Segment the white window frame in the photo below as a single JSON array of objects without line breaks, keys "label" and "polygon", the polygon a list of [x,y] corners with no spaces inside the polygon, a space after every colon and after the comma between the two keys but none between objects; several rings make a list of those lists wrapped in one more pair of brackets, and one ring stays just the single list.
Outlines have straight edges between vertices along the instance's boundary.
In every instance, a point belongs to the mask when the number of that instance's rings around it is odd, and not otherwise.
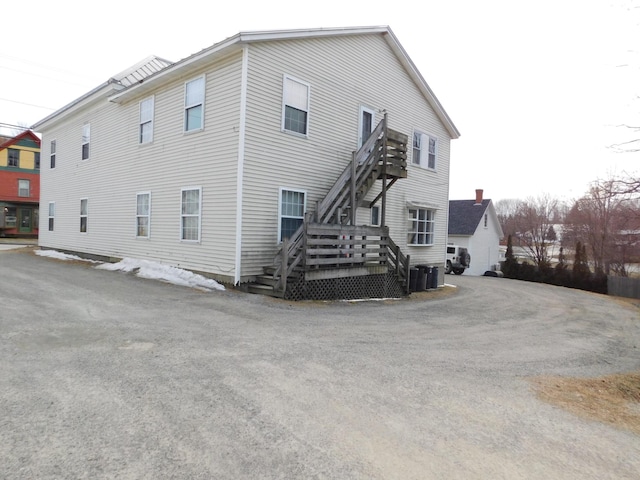
[{"label": "white window frame", "polygon": [[[281,129],[284,132],[305,137],[308,137],[310,128],[310,94],[311,86],[309,83],[289,75],[285,74],[283,78],[282,110]],[[306,113],[305,132],[300,132],[286,128],[286,115],[287,107]],[[292,98],[293,94],[289,86],[289,82],[299,85],[306,88],[306,101],[302,101]]]},{"label": "white window frame", "polygon": [[[306,190],[295,188],[283,187],[279,187],[278,204],[278,243],[282,242],[282,222],[283,218],[288,218],[299,219],[304,222],[304,217],[306,210],[307,194]],[[283,192],[288,192],[299,193],[303,195],[302,215],[285,215],[282,208],[283,202]]]},{"label": "white window frame", "polygon": [[[88,233],[88,215],[89,217],[88,208],[88,198],[80,198],[80,233],[84,234]],[[82,230],[83,218],[84,220],[84,231]],[[83,208],[83,201],[84,203],[84,211]]]},{"label": "white window frame", "polygon": [[[370,209],[370,225],[373,226],[380,226],[381,224],[381,210],[379,205],[373,205]],[[375,214],[373,213],[376,212]]]},{"label": "white window frame", "polygon": [[[138,136],[139,144],[151,143],[153,141],[154,119],[154,110],[155,104],[154,96],[151,96],[139,102],[139,123]],[[148,127],[148,131],[144,130]]]},{"label": "white window frame", "polygon": [[369,135],[371,134],[376,127],[376,113],[375,109],[362,105],[361,105],[359,109],[358,134],[358,148],[360,148],[368,138],[368,135],[365,139],[364,134],[364,117],[365,113],[371,115],[371,123]]},{"label": "white window frame", "polygon": [[[88,160],[90,157],[90,142],[91,132],[90,123],[85,123],[82,128],[82,151],[81,156],[82,160]],[[86,157],[85,154],[85,146],[86,148]]]},{"label": "white window frame", "polygon": [[[151,206],[151,191],[145,192],[138,192],[136,195],[136,238],[150,238],[150,228]],[[141,213],[139,208],[140,206],[139,198],[146,195],[148,199],[147,204],[147,213]],[[140,219],[146,219],[146,235],[140,234]]]},{"label": "white window frame", "polygon": [[[413,134],[412,145],[412,164],[431,170],[436,170],[437,164],[438,140],[435,136],[416,129]],[[433,151],[431,151],[431,140],[433,140]],[[417,147],[416,145],[416,140],[419,140]]]},{"label": "white window frame", "polygon": [[[434,209],[415,207],[410,207],[408,210],[408,229],[407,244],[411,246],[430,246],[434,245],[435,239],[435,232],[436,210]],[[420,212],[426,213],[421,217]]]},{"label": "white window frame", "polygon": [[55,223],[55,202],[49,202],[48,207],[48,231],[54,231]]},{"label": "white window frame", "polygon": [[[198,132],[204,130],[205,109],[206,87],[206,79],[205,74],[185,82],[184,88],[184,119],[183,128],[185,133]],[[197,107],[201,107],[201,118],[199,127],[188,128],[188,117],[189,111]],[[189,95],[189,85],[193,85],[194,83],[202,80],[202,90],[195,100],[193,98],[190,102]]]},{"label": "white window frame", "polygon": [[49,165],[50,169],[55,169],[56,167],[57,140],[55,139],[54,139],[50,141],[50,163]]},{"label": "white window frame", "polygon": [[[202,205],[202,187],[198,186],[194,186],[190,187],[185,187],[181,188],[180,201],[180,241],[188,243],[199,243],[201,239],[201,227]],[[198,191],[198,209],[197,213],[184,213],[184,193],[188,191]],[[197,218],[197,238],[185,238],[185,220],[189,218]]]},{"label": "white window frame", "polygon": [[[30,181],[31,180],[25,179],[18,179],[18,196],[23,198],[31,196]],[[26,183],[26,189],[24,186]],[[26,190],[26,196],[24,193]]]}]

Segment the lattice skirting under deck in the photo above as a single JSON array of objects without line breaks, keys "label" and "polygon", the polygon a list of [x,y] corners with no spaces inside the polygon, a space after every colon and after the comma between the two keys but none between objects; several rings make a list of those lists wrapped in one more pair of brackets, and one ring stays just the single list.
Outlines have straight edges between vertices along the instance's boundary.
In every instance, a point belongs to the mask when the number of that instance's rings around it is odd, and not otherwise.
[{"label": "lattice skirting under deck", "polygon": [[327,279],[304,281],[306,280],[290,281],[287,285],[287,290],[285,294],[285,299],[292,300],[324,300],[380,298],[397,298],[405,296],[404,290],[397,277],[392,273]]}]

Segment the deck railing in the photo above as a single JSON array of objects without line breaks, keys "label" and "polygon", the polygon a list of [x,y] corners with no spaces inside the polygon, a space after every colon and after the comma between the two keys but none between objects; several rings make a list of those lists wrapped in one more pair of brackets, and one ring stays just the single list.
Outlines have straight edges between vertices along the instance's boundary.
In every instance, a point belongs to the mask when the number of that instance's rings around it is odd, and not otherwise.
[{"label": "deck railing", "polygon": [[308,272],[365,267],[384,266],[387,270],[395,273],[405,287],[409,288],[409,271],[410,257],[404,255],[390,237],[388,227],[359,226],[313,223],[305,222],[291,239],[283,241],[282,252],[290,252],[287,256],[279,255],[274,277],[279,280],[275,287],[282,291],[286,290],[287,278],[297,274],[303,278]]}]

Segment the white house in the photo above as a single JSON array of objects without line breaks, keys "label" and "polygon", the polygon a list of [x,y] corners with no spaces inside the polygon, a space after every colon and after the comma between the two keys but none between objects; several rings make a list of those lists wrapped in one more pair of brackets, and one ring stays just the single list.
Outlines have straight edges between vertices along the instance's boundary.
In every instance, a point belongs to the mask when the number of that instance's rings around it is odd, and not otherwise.
[{"label": "white house", "polygon": [[175,63],[151,56],[33,125],[42,136],[40,247],[111,259],[130,257],[153,260],[204,273],[224,283],[241,286],[261,281],[288,298],[319,298],[379,294],[362,286],[390,272],[405,286],[409,262],[442,266],[447,232],[450,141],[460,136],[455,126],[388,26],[240,33]]},{"label": "white house", "polygon": [[465,270],[465,274],[472,275],[483,275],[485,271],[493,270],[495,265],[500,262],[500,240],[504,235],[491,199],[483,199],[483,190],[479,189],[476,192],[476,198],[471,200],[450,200],[449,208],[448,243],[466,247],[471,257],[471,266]]}]

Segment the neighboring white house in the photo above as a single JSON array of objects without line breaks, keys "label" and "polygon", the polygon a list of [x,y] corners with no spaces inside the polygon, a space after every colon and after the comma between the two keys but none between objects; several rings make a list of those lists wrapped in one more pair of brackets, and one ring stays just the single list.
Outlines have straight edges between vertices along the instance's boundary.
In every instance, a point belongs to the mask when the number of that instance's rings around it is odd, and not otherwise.
[{"label": "neighboring white house", "polygon": [[500,252],[500,239],[504,236],[493,204],[490,199],[483,199],[483,190],[477,189],[475,200],[450,200],[449,208],[448,243],[466,247],[471,257],[471,266],[465,270],[465,274],[472,275],[483,275],[486,271],[494,269],[501,259]]},{"label": "neighboring white house", "polygon": [[[382,146],[395,134],[404,166],[387,170],[374,166],[373,185],[354,193],[356,216],[349,202],[331,208],[325,224],[378,225],[383,218],[389,236],[413,264],[442,265],[447,233],[450,141],[460,136],[455,126],[388,26],[241,33],[177,62],[149,57],[33,125],[42,135],[40,246],[99,257],[148,259],[208,274],[223,283],[238,285],[257,280],[279,255],[282,240],[293,236],[308,215],[317,212],[339,179],[352,163],[358,169],[364,160],[352,161],[356,149],[370,155],[374,148],[369,136],[386,117],[386,126],[375,131]],[[356,239],[356,231],[340,231],[342,262],[363,257],[372,235]],[[387,248],[386,234],[381,234],[381,245]],[[401,142],[408,143],[404,157]]]}]

